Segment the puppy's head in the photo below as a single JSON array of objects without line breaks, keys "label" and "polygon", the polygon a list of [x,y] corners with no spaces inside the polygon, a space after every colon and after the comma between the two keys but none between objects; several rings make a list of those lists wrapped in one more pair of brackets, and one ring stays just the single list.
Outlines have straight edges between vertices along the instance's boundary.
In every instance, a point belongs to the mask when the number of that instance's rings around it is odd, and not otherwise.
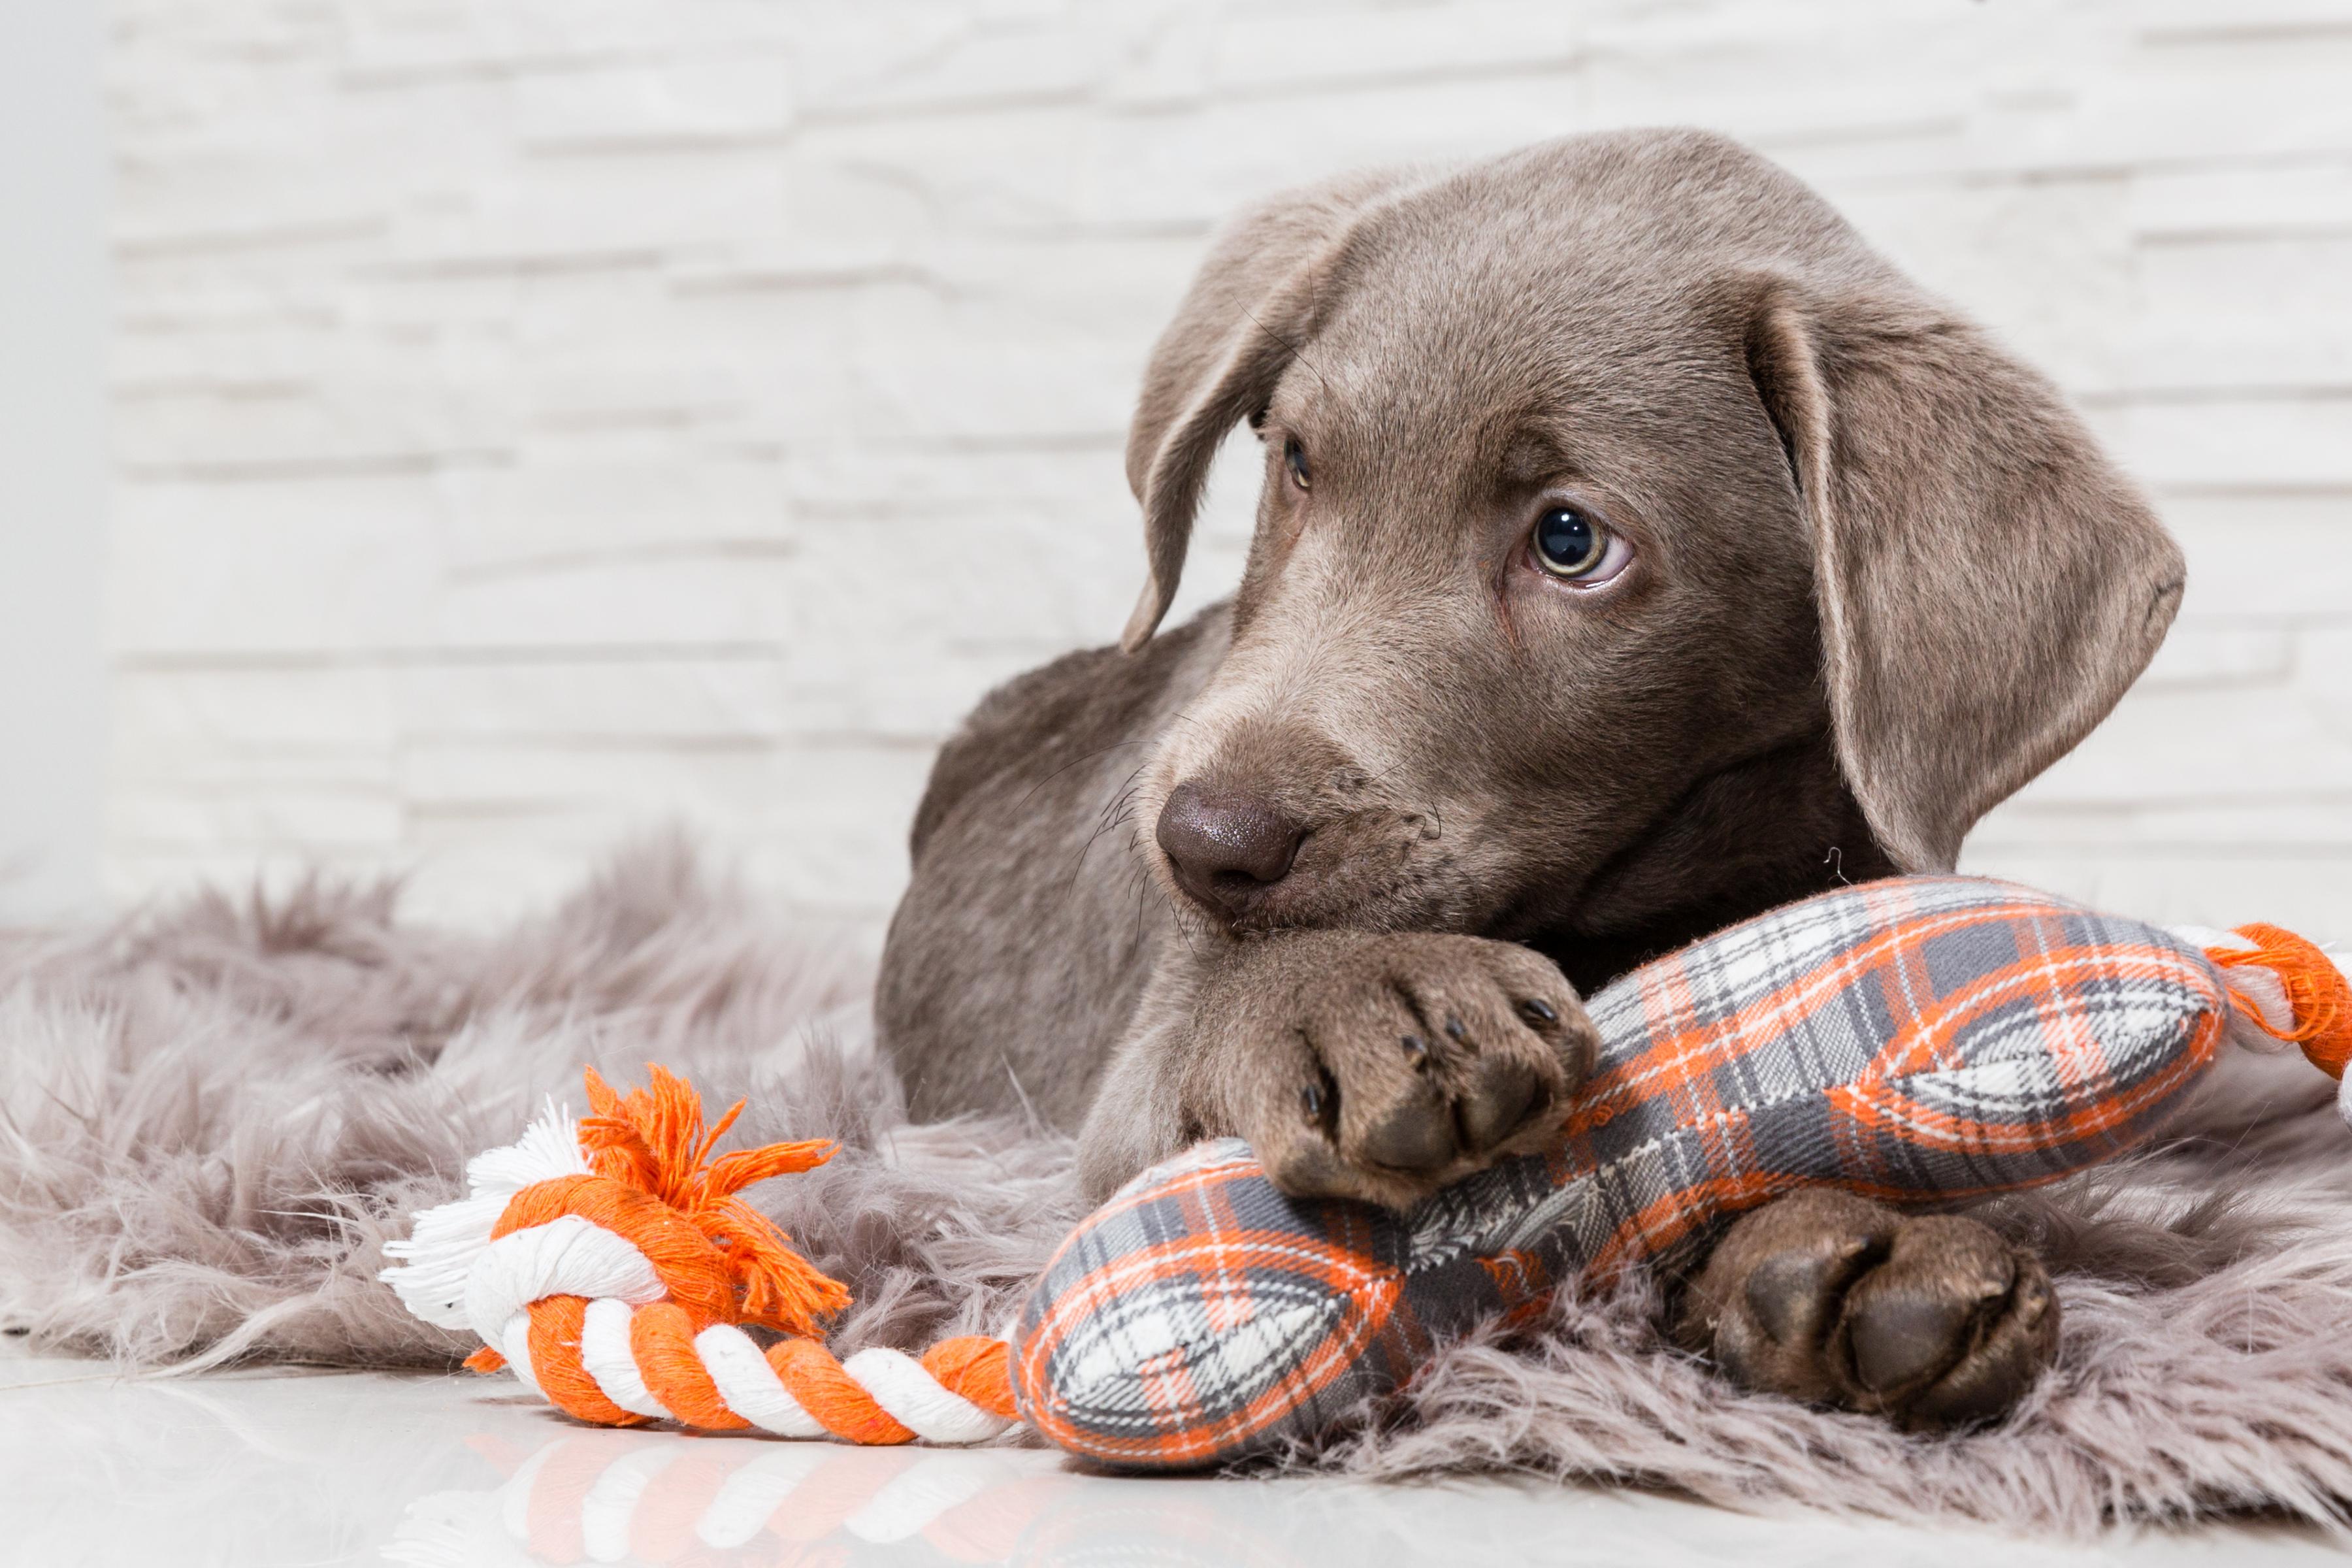
[{"label": "puppy's head", "polygon": [[2183,583],[2179,552],[2048,386],[1889,268],[1803,185],[1730,142],[1694,132],[1580,137],[1456,171],[1368,174],[1276,200],[1223,236],[1154,353],[1128,451],[1145,519],[1151,574],[1125,642],[1150,639],[1174,594],[1202,482],[1227,432],[1247,420],[1264,442],[1265,490],[1223,662],[1146,765],[1137,797],[1147,856],[1172,889],[1236,930],[1305,924],[1528,931],[1569,917],[1612,868],[1679,834],[1694,885],[1718,873],[1750,818],[1768,837],[1773,800],[1711,801],[1708,790],[1773,756],[1815,751],[1878,859],[1912,870],[1948,868],[1975,819],[2062,753],[2108,710],[2161,639]]}]

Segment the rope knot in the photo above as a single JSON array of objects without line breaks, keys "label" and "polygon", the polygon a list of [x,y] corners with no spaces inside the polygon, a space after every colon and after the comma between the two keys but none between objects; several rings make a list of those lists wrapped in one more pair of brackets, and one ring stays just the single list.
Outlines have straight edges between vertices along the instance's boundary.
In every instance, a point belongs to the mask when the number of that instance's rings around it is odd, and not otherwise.
[{"label": "rope knot", "polygon": [[708,1269],[730,1291],[731,1310],[715,1321],[756,1324],[795,1335],[811,1335],[851,1303],[849,1291],[796,1253],[774,1222],[734,1195],[745,1187],[778,1175],[805,1172],[828,1161],[839,1147],[830,1140],[780,1142],[710,1159],[715,1145],[739,1118],[747,1102],[739,1100],[706,1131],[699,1095],[688,1083],[657,1066],[650,1066],[650,1088],[618,1095],[592,1067],[583,1075],[593,1114],[580,1122],[580,1142],[598,1176],[653,1198],[688,1224],[709,1245]]},{"label": "rope knot", "polygon": [[[419,1215],[410,1237],[385,1248],[397,1262],[383,1274],[413,1312],[433,1323],[473,1328],[487,1342],[465,1363],[479,1373],[508,1368],[570,1415],[605,1426],[667,1418],[714,1431],[754,1426],[786,1436],[833,1436],[861,1443],[975,1442],[997,1434],[1014,1415],[1004,1342],[987,1337],[943,1340],[919,1359],[877,1346],[838,1361],[821,1341],[824,1323],[851,1304],[849,1290],[803,1258],[772,1220],[736,1195],[754,1183],[822,1165],[838,1148],[827,1139],[779,1143],[715,1156],[716,1146],[745,1109],[741,1100],[707,1125],[699,1095],[675,1074],[650,1065],[648,1088],[620,1094],[590,1068],[583,1076],[592,1113],[576,1124],[551,1106],[515,1145],[484,1153],[468,1165],[469,1197]],[[753,1340],[745,1328],[772,1331],[772,1343]]]}]

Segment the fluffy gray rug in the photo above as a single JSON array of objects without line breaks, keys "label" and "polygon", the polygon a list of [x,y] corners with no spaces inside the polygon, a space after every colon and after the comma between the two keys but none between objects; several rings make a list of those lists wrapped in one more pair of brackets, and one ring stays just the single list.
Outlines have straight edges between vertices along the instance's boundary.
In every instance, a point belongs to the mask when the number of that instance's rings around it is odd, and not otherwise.
[{"label": "fluffy gray rug", "polygon": [[[843,1347],[998,1328],[1076,1211],[1066,1139],[1003,1119],[915,1128],[865,1037],[866,967],[846,948],[787,926],[673,844],[633,850],[548,918],[492,937],[463,937],[399,923],[394,889],[311,884],[281,900],[208,894],[93,934],[0,934],[0,1322],[42,1347],[198,1369],[238,1358],[446,1368],[472,1347],[406,1317],[373,1275],[409,1213],[455,1195],[468,1155],[512,1138],[542,1096],[577,1100],[581,1063],[635,1082],[649,1059],[688,1072],[716,1101],[748,1096],[744,1141],[832,1135],[845,1148],[828,1166],[750,1194],[857,1297]],[[2173,1143],[2135,1162],[1988,1211],[2053,1260],[2067,1319],[2060,1365],[2016,1415],[1995,1429],[1937,1440],[1739,1392],[1662,1343],[1649,1283],[1564,1300],[1538,1333],[1466,1343],[1436,1358],[1412,1390],[1285,1463],[1387,1479],[1493,1469],[1664,1488],[1751,1510],[1798,1503],[1904,1519],[1955,1515],[2049,1534],[2261,1509],[2346,1530],[2352,1489],[2352,1145],[2310,1075],[2266,1078],[2250,1057]]]}]

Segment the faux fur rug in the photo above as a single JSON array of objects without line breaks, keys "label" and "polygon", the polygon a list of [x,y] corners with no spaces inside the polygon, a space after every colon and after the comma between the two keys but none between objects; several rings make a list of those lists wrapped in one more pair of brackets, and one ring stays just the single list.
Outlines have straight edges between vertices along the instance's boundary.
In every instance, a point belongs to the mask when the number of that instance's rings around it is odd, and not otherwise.
[{"label": "faux fur rug", "polygon": [[[471,1347],[407,1318],[373,1275],[410,1211],[454,1196],[467,1156],[514,1136],[542,1096],[577,1099],[582,1062],[635,1082],[649,1059],[680,1068],[719,1102],[748,1095],[744,1142],[832,1135],[845,1148],[829,1165],[750,1194],[858,1299],[840,1339],[916,1347],[942,1333],[998,1330],[1077,1210],[1066,1139],[1004,1119],[910,1127],[863,1021],[868,972],[844,946],[788,927],[673,844],[631,851],[550,917],[494,937],[464,937],[399,923],[394,889],[312,884],[281,900],[208,894],[91,934],[0,934],[0,1322],[42,1347],[198,1369],[238,1358],[446,1368]],[[1730,1506],[1811,1505],[1898,1518],[1961,1516],[2047,1534],[2261,1509],[2346,1529],[2352,1476],[2352,1143],[2308,1075],[2271,1079],[2250,1057],[2179,1140],[2146,1158],[1989,1211],[2053,1261],[2066,1318],[2061,1363],[2013,1417],[1993,1429],[1938,1440],[1740,1392],[1660,1342],[1654,1286],[1567,1299],[1536,1334],[1467,1343],[1438,1356],[1412,1388],[1285,1464],[1386,1479],[1494,1469],[1675,1489]]]}]

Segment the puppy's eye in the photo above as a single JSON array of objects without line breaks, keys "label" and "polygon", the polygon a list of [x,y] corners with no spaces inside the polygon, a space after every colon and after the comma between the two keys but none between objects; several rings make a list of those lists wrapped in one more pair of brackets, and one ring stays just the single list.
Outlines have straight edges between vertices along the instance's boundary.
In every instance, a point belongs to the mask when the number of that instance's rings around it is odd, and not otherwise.
[{"label": "puppy's eye", "polygon": [[1286,442],[1285,459],[1292,481],[1300,491],[1307,491],[1310,487],[1310,476],[1307,457],[1300,444],[1294,438]]},{"label": "puppy's eye", "polygon": [[1585,575],[1601,561],[1606,547],[1606,534],[1597,521],[1578,508],[1556,507],[1542,512],[1535,525],[1531,540],[1538,563],[1554,575],[1571,578]]},{"label": "puppy's eye", "polygon": [[1631,561],[1631,547],[1588,511],[1579,507],[1563,505],[1549,508],[1539,515],[1530,533],[1529,552],[1542,571],[1556,578],[1592,585],[1615,578]]}]

